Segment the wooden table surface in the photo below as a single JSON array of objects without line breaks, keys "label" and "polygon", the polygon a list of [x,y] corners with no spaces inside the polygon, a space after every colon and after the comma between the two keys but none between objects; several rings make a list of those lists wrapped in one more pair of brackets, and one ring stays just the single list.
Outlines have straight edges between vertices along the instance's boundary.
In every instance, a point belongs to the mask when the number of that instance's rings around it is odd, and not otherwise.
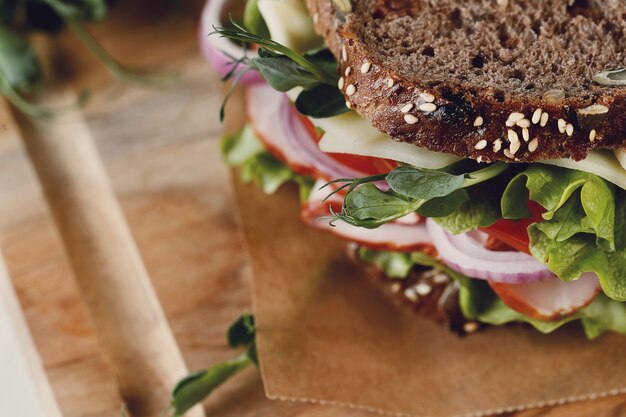
[{"label": "wooden table surface", "polygon": [[[87,87],[93,94],[85,113],[86,119],[176,339],[190,369],[199,369],[234,356],[224,341],[224,331],[231,320],[250,308],[248,273],[243,247],[238,231],[229,172],[221,162],[219,150],[220,125],[217,116],[223,87],[197,52],[197,22],[202,1],[158,2],[142,1],[117,2],[106,22],[92,27],[93,32],[112,53],[126,63],[141,67],[157,67],[181,72],[181,82],[165,90],[143,90],[117,84],[87,51],[67,32],[56,37],[55,68],[77,91]],[[70,270],[68,260],[24,147],[14,134],[5,131],[0,133],[0,247],[64,417],[116,417],[123,403],[116,384]],[[206,403],[207,416],[370,416],[363,412],[324,406],[266,400],[258,372],[249,368],[219,390]],[[515,416],[626,416],[626,396],[519,413]]]}]

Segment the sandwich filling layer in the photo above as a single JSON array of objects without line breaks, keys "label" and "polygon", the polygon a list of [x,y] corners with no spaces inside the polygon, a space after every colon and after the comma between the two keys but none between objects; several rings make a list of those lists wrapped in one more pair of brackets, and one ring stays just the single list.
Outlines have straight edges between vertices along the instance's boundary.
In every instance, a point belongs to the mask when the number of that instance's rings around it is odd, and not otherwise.
[{"label": "sandwich filling layer", "polygon": [[[608,330],[626,333],[626,173],[620,163],[622,153],[595,149],[581,162],[568,158],[545,159],[534,163],[515,163],[515,158],[505,158],[506,162],[493,162],[470,153],[462,155],[434,151],[392,139],[350,109],[357,87],[348,83],[350,73],[368,74],[372,64],[346,67],[342,49],[337,64],[323,51],[306,52],[319,38],[311,31],[318,16],[308,19],[301,1],[259,0],[258,7],[273,38],[284,50],[262,38],[240,33],[231,36],[235,39],[258,39],[258,57],[244,62],[268,81],[247,87],[248,127],[238,135],[225,138],[223,149],[227,162],[241,167],[244,179],[254,180],[269,194],[288,180],[300,184],[303,221],[360,246],[358,256],[384,272],[391,279],[404,280],[416,269],[427,267],[446,275],[458,293],[456,297],[464,318],[494,325],[523,321],[546,333],[569,322],[580,320],[588,337],[593,338]],[[523,143],[527,150],[535,145],[520,123],[541,124],[542,113],[514,115],[507,138],[499,146],[510,153],[515,143]],[[435,99],[426,93],[418,93],[421,101],[408,103],[397,110],[405,124],[412,124],[414,110],[426,112]],[[421,282],[402,290],[411,299],[429,295],[427,287]],[[327,79],[331,66],[340,68],[331,86]],[[496,147],[497,143],[478,142],[474,148]],[[478,117],[471,123],[478,129],[482,124]],[[337,104],[337,96],[346,102]],[[338,88],[345,97],[335,94]],[[311,34],[306,40],[301,33]]]}]

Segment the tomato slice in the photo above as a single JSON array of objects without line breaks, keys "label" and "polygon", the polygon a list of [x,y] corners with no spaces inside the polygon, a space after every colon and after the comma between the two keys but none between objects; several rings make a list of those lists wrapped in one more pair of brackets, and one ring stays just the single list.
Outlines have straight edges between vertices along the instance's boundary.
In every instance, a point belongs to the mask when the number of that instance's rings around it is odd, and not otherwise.
[{"label": "tomato slice", "polygon": [[531,213],[531,217],[517,220],[510,220],[502,219],[490,226],[482,230],[492,237],[517,250],[530,254],[529,247],[530,244],[527,229],[530,224],[543,221],[542,215],[546,210],[536,202],[529,200],[528,207]]},{"label": "tomato slice", "polygon": [[[343,165],[362,172],[368,175],[374,175],[388,173],[398,165],[395,161],[379,158],[357,155],[333,153],[328,153],[329,156]],[[305,116],[300,113],[294,108],[293,110],[309,134],[318,144],[324,134],[317,130],[312,122]]]}]

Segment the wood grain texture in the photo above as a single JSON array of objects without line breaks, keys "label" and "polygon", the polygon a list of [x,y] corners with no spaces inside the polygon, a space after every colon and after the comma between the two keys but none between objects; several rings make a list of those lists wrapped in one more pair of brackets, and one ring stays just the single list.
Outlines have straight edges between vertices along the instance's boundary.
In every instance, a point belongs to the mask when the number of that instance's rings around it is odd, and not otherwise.
[{"label": "wood grain texture", "polygon": [[[216,117],[222,94],[220,84],[197,52],[197,20],[202,1],[175,2],[178,12],[171,13],[165,3],[141,0],[116,2],[109,19],[91,28],[105,46],[125,63],[145,67],[164,67],[181,71],[181,82],[175,87],[159,91],[130,88],[111,81],[105,70],[68,33],[59,34],[55,70],[78,90],[89,87],[93,97],[85,112],[85,120],[99,151],[159,299],[188,366],[195,370],[234,356],[224,341],[224,331],[231,320],[250,307],[246,260],[238,232],[229,173],[221,163],[218,144],[221,128]],[[94,328],[71,275],[69,263],[23,147],[0,129],[0,245],[64,417],[116,417],[122,404],[110,366],[98,342]],[[249,369],[222,387],[204,405],[209,416],[273,417],[278,416],[311,417],[367,416],[372,414],[332,407],[266,400],[257,370]],[[515,417],[626,416],[626,397],[619,397],[519,413]]]},{"label": "wood grain texture", "polygon": [[[73,111],[49,120],[36,120],[16,113],[20,132],[38,176],[79,287],[88,307],[99,335],[99,339],[111,363],[118,385],[132,415],[155,415],[168,406],[168,395],[173,385],[188,372],[150,281],[145,268],[93,141],[92,136],[80,113]],[[63,87],[53,89],[49,87],[44,95],[45,105],[54,106],[77,100],[76,94],[70,89]],[[202,413],[199,407],[188,414],[199,417]],[[152,386],[150,393],[145,390],[146,386]]]},{"label": "wood grain texture", "polygon": [[0,376],[0,415],[7,416],[24,414],[33,417],[61,417],[60,409],[53,395],[49,380],[43,368],[40,356],[35,347],[19,302],[6,268],[4,259],[0,252],[0,341],[0,368],[3,372]]}]

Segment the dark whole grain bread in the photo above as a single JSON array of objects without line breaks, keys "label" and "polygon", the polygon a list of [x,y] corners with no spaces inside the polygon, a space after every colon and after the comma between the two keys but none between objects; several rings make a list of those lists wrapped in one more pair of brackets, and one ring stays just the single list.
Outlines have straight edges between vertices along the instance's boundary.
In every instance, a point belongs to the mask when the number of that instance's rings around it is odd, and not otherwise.
[{"label": "dark whole grain bread", "polygon": [[308,0],[308,6],[316,25],[339,62],[342,77],[340,85],[350,106],[395,140],[408,142],[434,150],[487,161],[527,162],[565,157],[581,160],[594,148],[626,148],[626,86],[606,86],[591,80],[596,73],[626,67],[626,0],[351,0]]}]

